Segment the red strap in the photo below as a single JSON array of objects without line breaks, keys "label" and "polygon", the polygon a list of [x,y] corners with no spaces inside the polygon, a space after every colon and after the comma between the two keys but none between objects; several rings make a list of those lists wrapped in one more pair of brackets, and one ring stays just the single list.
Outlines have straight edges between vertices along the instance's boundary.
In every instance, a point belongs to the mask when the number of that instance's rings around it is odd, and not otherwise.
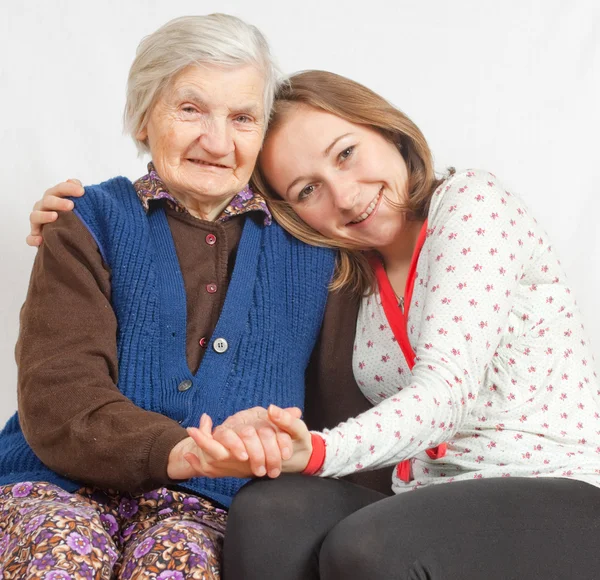
[{"label": "red strap", "polygon": [[311,432],[312,452],[306,468],[301,472],[306,475],[314,475],[322,468],[326,455],[326,449],[324,439],[317,434]]},{"label": "red strap", "polygon": [[[376,277],[383,308],[390,327],[404,355],[406,361],[411,371],[414,366],[416,356],[408,338],[407,327],[408,314],[417,273],[416,269],[421,250],[426,239],[428,222],[425,221],[420,232],[411,261],[404,294],[404,313],[398,306],[396,296],[380,259],[373,258],[370,262]],[[408,482],[412,480],[411,469],[411,460],[407,459],[397,465],[397,476],[403,481]],[[445,456],[448,444],[444,443],[432,449],[425,450],[430,459],[438,459]]]}]

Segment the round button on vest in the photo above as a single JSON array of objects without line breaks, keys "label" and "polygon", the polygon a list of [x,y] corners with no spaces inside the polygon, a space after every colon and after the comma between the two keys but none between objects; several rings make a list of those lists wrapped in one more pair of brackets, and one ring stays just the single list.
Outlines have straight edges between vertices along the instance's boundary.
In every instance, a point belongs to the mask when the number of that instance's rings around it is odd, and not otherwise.
[{"label": "round button on vest", "polygon": [[208,344],[208,340],[206,337],[202,337],[199,341],[199,344],[202,348],[206,348]]},{"label": "round button on vest", "polygon": [[218,338],[214,340],[213,346],[214,350],[218,353],[221,354],[226,352],[228,348],[228,344],[225,338]]},{"label": "round button on vest", "polygon": [[187,379],[180,382],[180,383],[177,388],[178,388],[178,391],[183,392],[187,391],[191,388],[193,384],[191,380]]},{"label": "round button on vest", "polygon": [[207,244],[212,246],[213,245],[215,244],[217,239],[215,235],[213,234],[207,234],[205,240]]},{"label": "round button on vest", "polygon": [[209,283],[206,287],[207,292],[212,294],[217,292],[217,285],[213,283]]}]

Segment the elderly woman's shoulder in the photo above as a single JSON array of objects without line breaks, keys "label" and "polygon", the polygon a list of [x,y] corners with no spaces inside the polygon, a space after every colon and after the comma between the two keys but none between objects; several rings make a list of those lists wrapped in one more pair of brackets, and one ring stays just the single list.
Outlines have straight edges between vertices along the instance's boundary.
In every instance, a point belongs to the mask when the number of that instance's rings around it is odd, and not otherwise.
[{"label": "elderly woman's shoulder", "polygon": [[97,184],[85,186],[85,195],[79,198],[73,198],[76,209],[88,208],[91,210],[99,210],[103,209],[107,210],[111,207],[118,208],[129,208],[133,205],[140,206],[136,192],[131,181],[127,177],[118,176]]},{"label": "elderly woman's shoulder", "polygon": [[97,184],[88,185],[84,186],[86,196],[88,195],[99,198],[106,197],[117,197],[121,196],[126,197],[135,192],[132,182],[128,178],[121,176],[117,176]]},{"label": "elderly woman's shoulder", "polygon": [[147,222],[144,210],[132,183],[127,177],[116,177],[101,183],[84,187],[86,193],[78,198],[72,198],[75,205],[74,212],[94,235],[99,238],[110,237],[117,230],[127,227],[143,227]]}]

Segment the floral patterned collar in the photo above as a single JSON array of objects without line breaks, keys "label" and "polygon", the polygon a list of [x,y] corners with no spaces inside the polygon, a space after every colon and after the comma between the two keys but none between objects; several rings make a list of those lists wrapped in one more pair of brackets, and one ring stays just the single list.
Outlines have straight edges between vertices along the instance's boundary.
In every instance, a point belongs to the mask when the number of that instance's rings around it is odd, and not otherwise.
[{"label": "floral patterned collar", "polygon": [[[133,185],[145,210],[148,211],[152,201],[164,199],[168,205],[176,211],[189,214],[188,210],[174,197],[170,193],[156,171],[151,161],[148,165],[148,174],[135,181]],[[252,211],[260,211],[264,213],[264,225],[270,225],[272,221],[272,216],[263,197],[254,192],[248,185],[236,194],[222,213],[215,221],[220,222],[225,222],[236,216]]]}]

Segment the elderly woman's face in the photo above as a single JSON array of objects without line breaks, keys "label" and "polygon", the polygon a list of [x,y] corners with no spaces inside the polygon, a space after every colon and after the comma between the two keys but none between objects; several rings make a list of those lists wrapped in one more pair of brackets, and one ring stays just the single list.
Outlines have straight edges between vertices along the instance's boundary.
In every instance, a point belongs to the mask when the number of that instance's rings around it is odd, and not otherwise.
[{"label": "elderly woman's face", "polygon": [[207,216],[216,208],[221,208],[248,183],[261,146],[264,130],[265,116],[263,104],[264,79],[258,70],[250,66],[231,68],[212,66],[189,66],[178,74],[163,92],[151,112],[147,125],[136,137],[141,140],[147,140],[157,172],[171,193],[186,205],[201,207]]}]

